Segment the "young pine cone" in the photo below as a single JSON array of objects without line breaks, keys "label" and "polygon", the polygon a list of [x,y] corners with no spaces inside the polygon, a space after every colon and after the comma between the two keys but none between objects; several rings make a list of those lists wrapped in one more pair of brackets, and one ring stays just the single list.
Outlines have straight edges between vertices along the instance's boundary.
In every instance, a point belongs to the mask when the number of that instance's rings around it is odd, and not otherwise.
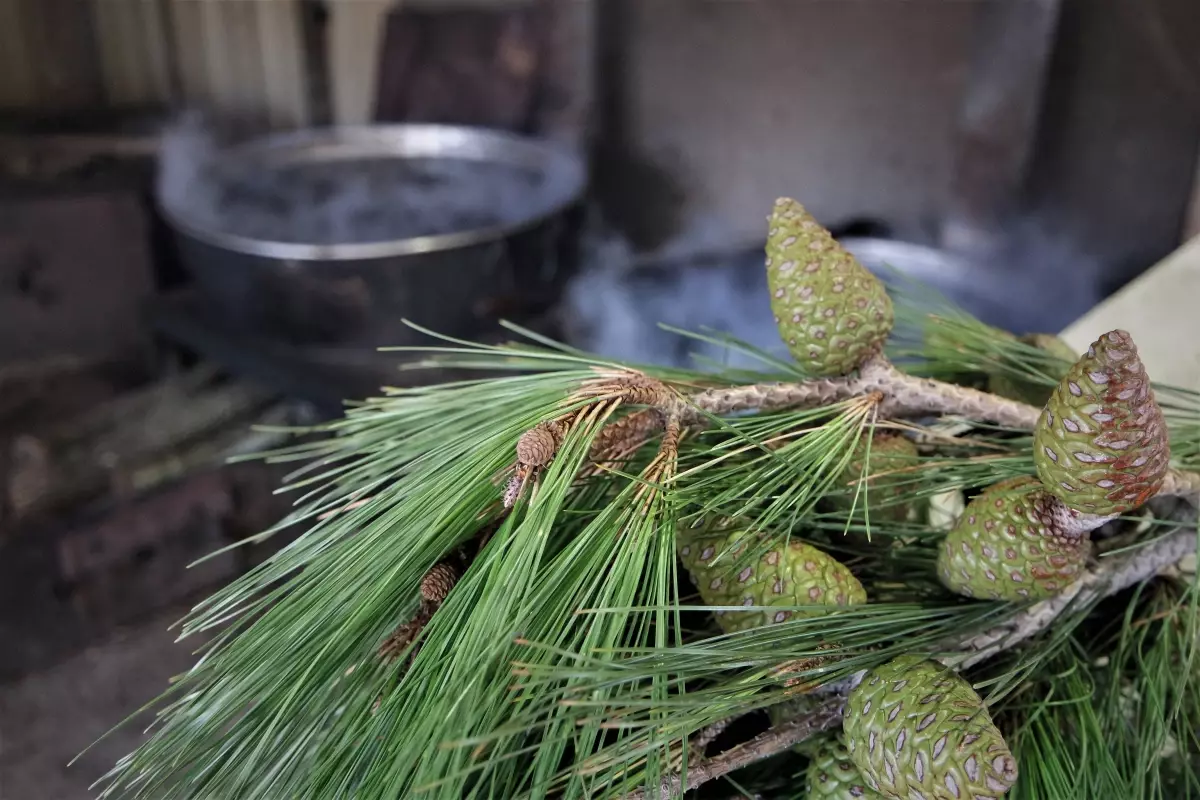
[{"label": "young pine cone", "polygon": [[995,484],[973,499],[967,506],[942,544],[938,560],[939,578],[946,587],[968,597],[1016,602],[1040,600],[1055,595],[1077,579],[1085,568],[1091,549],[1091,540],[1085,533],[1064,530],[1062,508],[1033,476],[1021,476]]},{"label": "young pine cone", "polygon": [[1101,336],[1055,387],[1034,432],[1034,458],[1038,475],[1047,490],[1076,511],[1102,516],[1122,514],[1143,504],[1159,490],[1168,468],[1169,448],[1167,427],[1130,334],[1117,329]]},{"label": "young pine cone", "polygon": [[850,757],[843,735],[839,734],[819,738],[810,751],[810,762],[805,775],[807,791],[806,797],[810,800],[883,800],[883,796],[870,788],[861,771]]},{"label": "young pine cone", "polygon": [[1003,797],[1019,777],[1016,761],[981,699],[969,683],[948,668],[919,656],[901,656],[868,672],[860,684],[849,695],[843,726],[848,752],[869,786],[888,798],[925,798],[929,800],[992,800]]},{"label": "young pine cone", "polygon": [[[751,605],[760,606],[847,605],[867,602],[865,590],[849,569],[821,550],[795,539],[769,550],[754,560],[741,557],[751,534],[741,529],[731,520],[715,518],[692,528],[680,528],[678,535],[678,552],[698,588],[705,604],[722,606]],[[717,619],[723,630],[730,632],[786,621],[796,611],[783,609],[776,611],[717,612]]]},{"label": "young pine cone", "polygon": [[423,600],[436,607],[442,604],[459,579],[459,570],[447,562],[438,562],[424,576],[420,584],[420,593]]},{"label": "young pine cone", "polygon": [[846,375],[880,352],[894,325],[894,308],[882,282],[856,260],[796,200],[778,199],[769,218],[769,230],[766,248],[766,268],[773,312],[781,337],[798,363],[814,378]]}]

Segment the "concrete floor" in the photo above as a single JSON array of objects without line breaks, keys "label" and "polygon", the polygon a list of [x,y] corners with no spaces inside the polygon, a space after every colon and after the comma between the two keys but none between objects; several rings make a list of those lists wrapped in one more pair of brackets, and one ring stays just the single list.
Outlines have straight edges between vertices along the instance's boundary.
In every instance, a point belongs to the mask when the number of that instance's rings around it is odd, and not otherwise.
[{"label": "concrete floor", "polygon": [[110,768],[115,761],[135,748],[149,719],[148,715],[115,733],[69,768],[68,762],[107,731],[167,687],[169,679],[187,669],[192,660],[191,653],[200,642],[174,643],[175,635],[166,628],[180,617],[185,609],[175,609],[117,635],[46,670],[0,688],[0,800],[87,800],[97,795],[87,787]]}]

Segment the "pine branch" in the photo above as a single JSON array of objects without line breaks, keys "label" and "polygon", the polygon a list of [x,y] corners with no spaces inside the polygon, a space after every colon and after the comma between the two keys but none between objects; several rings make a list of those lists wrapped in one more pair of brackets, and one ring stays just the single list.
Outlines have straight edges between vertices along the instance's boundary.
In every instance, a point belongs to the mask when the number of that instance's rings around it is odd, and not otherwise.
[{"label": "pine branch", "polygon": [[[789,408],[798,409],[828,406],[854,398],[869,397],[877,401],[875,412],[879,420],[928,415],[958,416],[976,422],[991,422],[1018,429],[1034,429],[1043,409],[982,391],[904,374],[882,356],[869,361],[854,375],[841,378],[824,378],[792,383],[757,384],[705,390],[687,397],[664,382],[633,370],[609,371],[587,382],[568,398],[572,402],[593,400],[647,406],[641,410],[607,425],[598,433],[582,477],[596,472],[599,467],[628,459],[671,419],[682,425],[704,425],[708,414],[718,416],[741,412],[762,412]],[[517,444],[517,457],[504,501],[505,508],[514,503],[526,481],[554,456],[565,428],[578,410],[543,422],[527,431]],[[1113,517],[1080,513],[1057,501],[1049,511],[1058,519],[1063,529],[1081,535],[1095,529]],[[1158,495],[1190,496],[1193,503],[1200,504],[1200,473],[1170,470]]]},{"label": "pine branch", "polygon": [[1095,568],[1061,594],[1039,603],[1006,623],[958,643],[954,649],[965,651],[962,655],[940,659],[945,663],[961,668],[974,666],[1036,635],[1047,628],[1071,605],[1085,606],[1149,579],[1163,569],[1176,563],[1185,556],[1196,551],[1197,535],[1193,525],[1187,524],[1196,520],[1196,510],[1191,507],[1180,522],[1180,529],[1159,538],[1150,544],[1122,556],[1105,559]]},{"label": "pine branch", "polygon": [[[1018,646],[1032,679],[1102,598],[1138,583],[1196,548],[1195,531],[1175,530],[1134,550],[1068,565],[1081,580],[1037,606],[928,602],[937,532],[914,536],[919,508],[908,508],[882,547],[834,538],[835,503],[857,484],[845,532],[867,523],[893,499],[873,477],[904,471],[905,501],[980,485],[1036,464],[1042,484],[1057,493],[1026,507],[1036,524],[1080,537],[1130,504],[1104,503],[1102,488],[1140,505],[1155,490],[1200,504],[1200,475],[1166,470],[1170,443],[1178,442],[1177,464],[1190,464],[1200,452],[1200,397],[1179,395],[1169,431],[1126,332],[1107,333],[1083,360],[1024,342],[952,310],[939,329],[910,302],[908,335],[922,364],[897,368],[883,353],[901,358],[889,292],[793,201],[779,200],[768,235],[766,263],[776,321],[795,363],[727,337],[696,337],[755,357],[771,371],[723,369],[715,376],[692,371],[629,368],[512,327],[532,344],[479,345],[445,336],[422,365],[518,373],[387,391],[319,429],[329,435],[264,457],[307,462],[288,477],[298,510],[261,537],[297,523],[316,523],[293,544],[197,606],[184,622],[184,635],[223,628],[202,659],[163,696],[165,708],[152,738],[106,775],[106,798],[318,797],[350,787],[363,800],[427,793],[434,800],[474,794],[576,800],[617,779],[626,800],[675,797],[839,726],[858,667],[903,653],[932,652],[961,669]],[[740,642],[707,643],[680,606],[681,532],[694,516],[752,520],[765,538],[806,528],[854,557],[862,578],[899,602],[790,630],[765,630]],[[781,684],[817,708],[708,758],[726,725]],[[965,425],[890,469],[874,469],[881,428],[911,428],[939,416]],[[984,424],[1097,448],[1047,451],[1022,437],[957,435]],[[1104,475],[1081,486],[1052,474],[1053,464],[1109,465]],[[1066,424],[1062,406],[1083,413],[1097,403],[1103,432]],[[786,592],[747,571],[741,601]],[[826,646],[859,655],[832,674]],[[994,394],[931,379],[936,373],[989,386]],[[731,435],[687,441],[710,423]],[[786,541],[763,561],[774,568],[791,546]],[[732,597],[719,579],[695,585]],[[1145,441],[1104,436],[1136,429]],[[1058,377],[1073,363],[1078,382]],[[499,540],[480,553],[505,518]]]},{"label": "pine branch", "polygon": [[527,486],[554,457],[567,430],[582,409],[578,403],[607,403],[646,406],[641,410],[605,426],[596,437],[584,475],[593,474],[601,465],[627,459],[672,420],[681,426],[703,425],[709,415],[719,416],[746,411],[766,412],[786,408],[802,409],[829,406],[854,398],[871,397],[876,403],[876,419],[892,419],[909,416],[948,415],[1028,430],[1035,426],[1042,409],[977,390],[904,374],[886,359],[878,355],[849,377],[811,379],[803,382],[758,384],[709,389],[687,396],[669,384],[633,369],[605,370],[584,383],[565,400],[574,409],[540,422],[520,436],[503,499],[504,508],[512,508]]},{"label": "pine branch", "polygon": [[842,722],[845,700],[839,697],[828,700],[811,713],[773,727],[747,742],[706,760],[687,772],[686,780],[678,773],[664,779],[657,790],[648,794],[643,789],[624,795],[623,800],[669,800],[710,781],[753,763],[766,759],[816,735],[834,728]]},{"label": "pine branch", "polygon": [[[1070,607],[1089,604],[1117,593],[1148,579],[1197,549],[1197,533],[1192,524],[1196,518],[1196,510],[1192,507],[1180,521],[1180,528],[1127,555],[1106,559],[1061,594],[1040,603],[1002,624],[982,633],[949,643],[942,649],[956,651],[956,655],[942,656],[936,660],[958,669],[965,669],[983,662],[1044,631]],[[832,695],[831,699],[810,713],[775,726],[748,742],[701,762],[687,773],[685,788],[683,776],[676,774],[663,780],[657,793],[649,796],[642,791],[626,794],[623,800],[645,800],[650,797],[669,798],[745,766],[772,757],[813,736],[835,727],[840,723],[846,695],[861,682],[867,672],[861,671],[846,679],[820,687],[818,691]]]},{"label": "pine branch", "polygon": [[750,385],[704,391],[690,397],[690,404],[700,411],[716,415],[745,411],[767,411],[793,407],[798,408],[827,405],[855,397],[879,392],[883,398],[879,411],[881,419],[929,415],[958,416],[978,422],[989,422],[1027,431],[1036,425],[1041,409],[984,392],[931,379],[915,377],[902,372],[881,356],[870,361],[849,377],[807,380],[802,382]]}]

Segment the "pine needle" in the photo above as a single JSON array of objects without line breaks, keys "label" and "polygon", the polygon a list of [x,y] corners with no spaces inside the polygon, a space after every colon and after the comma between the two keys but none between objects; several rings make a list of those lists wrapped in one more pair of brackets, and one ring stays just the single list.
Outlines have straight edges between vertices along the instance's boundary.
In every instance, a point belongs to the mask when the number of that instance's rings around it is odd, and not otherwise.
[{"label": "pine needle", "polygon": [[[802,379],[800,368],[720,333],[690,335],[757,360],[764,370],[664,369],[603,360],[510,325],[517,342],[482,346],[444,336],[418,365],[488,374],[436,386],[383,390],[380,396],[349,405],[342,419],[296,431],[296,443],[256,457],[294,468],[281,490],[294,496],[293,512],[248,542],[299,529],[296,540],[192,609],[179,625],[181,637],[212,634],[198,661],[159,698],[152,735],[104,778],[102,797],[163,800],[556,798],[578,800],[655,786],[695,758],[686,741],[708,726],[767,708],[791,696],[778,668],[806,659],[815,665],[792,675],[822,683],[837,681],[902,653],[929,652],[955,636],[988,629],[1022,611],[1019,605],[965,601],[942,588],[935,571],[940,531],[925,510],[886,524],[880,513],[901,501],[875,497],[873,477],[850,468],[856,449],[882,429],[900,430],[921,444],[917,463],[889,475],[914,507],[1033,471],[1030,435],[976,424],[957,429],[878,420],[878,397],[857,397],[821,408],[705,418],[677,441],[660,431],[635,447],[628,460],[591,470],[591,447],[605,425],[632,411],[614,394],[585,398],[574,391],[600,373],[636,369],[679,390]],[[1024,775],[1013,796],[1024,798],[1200,796],[1195,760],[1200,704],[1195,688],[1196,591],[1178,581],[1157,581],[1127,602],[1119,625],[1096,603],[1061,618],[1050,630],[971,676],[1013,732]],[[873,601],[866,605],[803,611],[782,623],[735,634],[717,633],[710,611],[735,610],[695,603],[676,559],[676,532],[711,515],[738,518],[764,537],[759,545],[716,555],[734,565],[792,538],[814,543],[850,565]],[[888,350],[908,371],[969,381],[990,370],[1049,386],[1060,366],[1035,349],[1001,336],[943,300],[899,280],[896,331]],[[418,608],[423,575],[488,525],[495,530],[413,642],[393,661],[377,650]],[[520,435],[537,424],[569,414],[572,421],[548,465],[541,465],[510,512],[500,502]],[[1176,464],[1200,464],[1200,396],[1161,386]],[[744,794],[760,789],[750,770],[729,784]]]}]

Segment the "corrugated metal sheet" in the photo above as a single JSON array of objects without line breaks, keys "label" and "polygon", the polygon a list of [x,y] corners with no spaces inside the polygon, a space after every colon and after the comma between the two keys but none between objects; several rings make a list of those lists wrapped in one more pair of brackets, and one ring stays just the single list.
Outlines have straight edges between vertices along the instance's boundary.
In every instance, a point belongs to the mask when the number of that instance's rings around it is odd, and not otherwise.
[{"label": "corrugated metal sheet", "polygon": [[50,112],[67,111],[77,108],[94,107],[103,103],[102,82],[98,74],[98,57],[90,5],[72,0],[1,0],[0,5],[0,109],[29,108]]},{"label": "corrugated metal sheet", "polygon": [[172,0],[170,7],[170,26],[175,45],[182,101],[247,124],[289,127],[307,125],[309,118],[307,79],[305,72],[301,22],[301,0]]},{"label": "corrugated metal sheet", "polygon": [[168,103],[171,98],[171,68],[168,44],[166,40],[165,5],[161,0],[94,0],[93,18],[107,103],[116,106],[148,106]]},{"label": "corrugated metal sheet", "polygon": [[[82,110],[103,106],[112,107],[190,105],[240,122],[286,128],[308,124],[310,116],[301,23],[301,0],[89,0],[0,0],[0,109],[29,111]],[[85,47],[71,38],[86,37]]]}]

